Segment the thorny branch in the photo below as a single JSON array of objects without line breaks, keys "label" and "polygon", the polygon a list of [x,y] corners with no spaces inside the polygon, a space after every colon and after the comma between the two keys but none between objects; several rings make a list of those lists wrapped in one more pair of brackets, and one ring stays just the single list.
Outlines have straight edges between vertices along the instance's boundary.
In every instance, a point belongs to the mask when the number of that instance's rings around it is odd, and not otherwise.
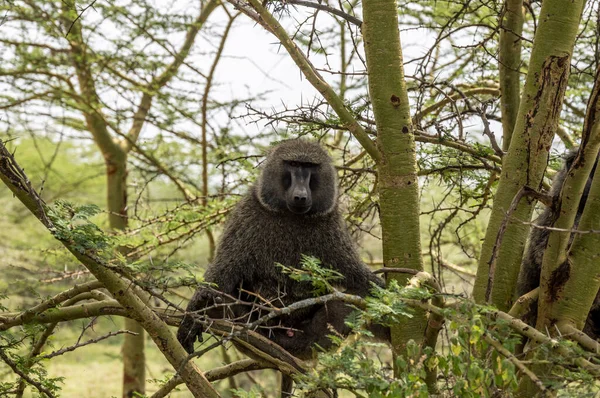
[{"label": "thorny branch", "polygon": [[117,330],[119,331],[110,332],[102,336],[88,340],[82,343],[78,343],[74,345],[63,348],[42,356],[39,358],[44,359],[50,359],[54,357],[62,355],[68,352],[71,352],[77,349],[88,345],[97,343],[108,338],[122,334],[126,334],[137,335],[137,333],[132,332],[128,330]]},{"label": "thorny branch", "polygon": [[50,398],[54,398],[56,396],[52,392],[45,387],[39,382],[34,380],[26,374],[19,369],[16,363],[11,360],[3,349],[3,347],[0,347],[0,358],[10,367],[13,372],[19,376],[28,383],[33,386],[41,393],[46,396]]}]

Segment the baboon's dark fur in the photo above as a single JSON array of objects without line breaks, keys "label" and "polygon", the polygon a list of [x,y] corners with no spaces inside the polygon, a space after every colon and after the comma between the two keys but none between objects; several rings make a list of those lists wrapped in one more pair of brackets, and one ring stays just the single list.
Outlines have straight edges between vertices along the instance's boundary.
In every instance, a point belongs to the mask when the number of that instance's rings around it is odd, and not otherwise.
[{"label": "baboon's dark fur", "polygon": [[[546,229],[532,228],[528,241],[527,248],[524,255],[516,290],[517,298],[531,291],[539,286],[541,270],[544,252],[548,242],[550,231]],[[549,193],[555,203],[557,199],[570,168],[577,155],[577,150],[572,150],[566,156],[563,167],[555,176]],[[594,338],[600,337],[600,292],[590,311],[584,330],[586,333]],[[596,160],[587,182],[579,206],[573,229],[576,229],[587,200],[592,179],[596,170],[598,160]],[[536,224],[543,226],[552,226],[556,219],[556,215],[553,206],[547,206],[536,220]],[[535,306],[533,312],[526,315],[525,320],[534,326],[537,316],[537,306]]]},{"label": "baboon's dark fur", "polygon": [[[345,277],[336,284],[348,293],[366,296],[373,283],[383,286],[383,281],[369,270],[361,260],[338,209],[336,171],[329,156],[318,144],[302,140],[288,140],[272,149],[263,165],[262,173],[257,182],[241,200],[228,219],[213,262],[206,271],[205,280],[217,285],[219,291],[249,301],[255,301],[255,297],[244,292],[254,292],[264,299],[273,300],[273,306],[282,307],[312,296],[312,286],[292,280],[277,267],[276,262],[291,267],[298,267],[302,254],[317,257],[325,265],[341,273]],[[332,345],[326,335],[332,334],[331,327],[344,336],[350,332],[343,319],[353,310],[341,302],[332,302],[293,312],[277,319],[267,326],[284,326],[257,330],[299,358],[310,358],[315,343],[325,349]],[[288,164],[306,174],[310,182],[309,197],[312,201],[309,212],[297,214],[289,210],[290,185],[285,183]],[[202,326],[186,315],[178,331],[178,339],[188,352],[192,352],[197,337],[201,338]],[[237,318],[242,321],[256,319],[259,315],[256,311],[249,313],[250,307],[239,306],[210,311],[207,315],[212,318]],[[201,287],[194,295],[187,308],[188,312],[200,310],[214,303],[214,293]],[[389,338],[387,328],[381,327],[374,331],[381,339]]]}]

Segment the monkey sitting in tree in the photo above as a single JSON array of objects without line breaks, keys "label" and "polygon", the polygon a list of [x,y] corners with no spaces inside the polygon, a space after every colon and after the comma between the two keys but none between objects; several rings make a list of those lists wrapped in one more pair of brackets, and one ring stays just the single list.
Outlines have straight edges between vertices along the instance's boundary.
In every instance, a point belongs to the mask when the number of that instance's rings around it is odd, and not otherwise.
[{"label": "monkey sitting in tree", "polygon": [[[516,290],[517,297],[521,297],[539,286],[542,263],[545,250],[548,243],[550,230],[541,228],[532,228],[528,241],[527,249],[524,254]],[[562,168],[553,179],[550,195],[554,204],[558,199],[562,186],[577,155],[578,150],[571,150],[567,155]],[[600,292],[599,292],[589,314],[583,331],[594,339],[600,338]],[[599,160],[597,158],[587,181],[577,212],[573,228],[576,229],[584,209],[588,196],[592,180]],[[545,208],[536,221],[536,224],[545,227],[552,227],[557,217],[552,205]],[[524,320],[534,327],[537,317],[537,304],[532,309],[531,313],[525,314]]]},{"label": "monkey sitting in tree", "polygon": [[[219,291],[247,302],[255,301],[256,297],[271,301],[273,305],[280,308],[313,296],[311,283],[291,280],[276,264],[280,263],[288,267],[299,267],[302,254],[321,259],[322,264],[340,273],[344,278],[336,282],[338,288],[350,294],[366,296],[373,283],[383,287],[384,282],[367,268],[360,258],[339,211],[337,197],[337,174],[331,159],[322,147],[317,143],[296,139],[283,142],[270,150],[257,182],[239,202],[228,219],[213,262],[205,272],[205,281],[216,284]],[[342,302],[329,302],[292,312],[257,330],[292,354],[303,359],[312,357],[315,345],[327,349],[332,344],[327,335],[332,334],[332,327],[339,335],[348,336],[350,329],[343,320],[354,310]],[[251,306],[236,305],[214,308],[205,314],[211,318],[229,318],[244,322],[252,321],[259,316]],[[187,352],[193,352],[195,340],[202,339],[203,326],[186,314],[176,336]],[[187,308],[187,313],[201,310],[221,301],[211,289],[201,288],[196,291]],[[372,330],[377,338],[389,341],[389,328],[376,325]]]}]

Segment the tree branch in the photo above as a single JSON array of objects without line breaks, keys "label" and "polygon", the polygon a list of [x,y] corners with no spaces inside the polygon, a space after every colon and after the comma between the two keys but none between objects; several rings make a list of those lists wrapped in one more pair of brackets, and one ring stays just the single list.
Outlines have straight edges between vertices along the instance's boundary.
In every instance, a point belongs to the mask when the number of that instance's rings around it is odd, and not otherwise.
[{"label": "tree branch", "polygon": [[82,28],[76,10],[69,6],[68,2],[63,1],[63,11],[62,18],[65,28],[69,33],[69,42],[70,48],[69,55],[76,72],[82,97],[83,97],[85,106],[82,111],[86,120],[87,128],[92,135],[96,143],[104,155],[109,155],[116,158],[122,158],[124,154],[120,147],[113,140],[107,128],[104,116],[101,110],[101,102],[96,89],[91,69],[88,60],[87,47],[83,39]]},{"label": "tree branch", "polygon": [[122,147],[127,154],[132,148],[131,143],[136,143],[152,103],[155,94],[173,78],[189,53],[199,31],[213,11],[219,4],[219,0],[209,0],[202,9],[200,13],[187,32],[185,39],[178,53],[174,54],[174,59],[170,65],[145,88],[137,110],[134,115],[132,125],[127,135],[128,139],[122,142]]},{"label": "tree branch", "polygon": [[[348,129],[374,160],[378,163],[381,161],[381,154],[375,144],[364,129],[358,122],[352,113],[346,107],[343,100],[337,95],[333,89],[323,78],[304,54],[291,39],[283,28],[270,12],[265,8],[259,0],[249,0],[249,2],[258,13],[261,19],[262,24],[267,27],[267,30],[276,36],[307,79],[313,86],[325,99],[337,114],[340,118],[344,128]],[[235,6],[240,5],[235,0],[227,0]]]},{"label": "tree branch", "polygon": [[339,17],[359,27],[363,26],[362,25],[362,21],[358,18],[343,11],[336,8],[331,7],[325,4],[302,0],[282,0],[281,3],[286,4],[292,4],[324,11]]},{"label": "tree branch", "polygon": [[62,292],[47,300],[35,306],[28,309],[15,317],[9,318],[5,316],[0,317],[0,331],[6,330],[13,326],[27,323],[35,317],[48,309],[54,307],[67,300],[78,295],[78,294],[91,291],[102,287],[102,283],[98,281],[92,281],[80,285],[76,285],[72,288],[66,291]]},{"label": "tree branch", "polygon": [[469,89],[459,93],[448,95],[443,99],[427,107],[421,111],[416,114],[413,118],[415,124],[416,124],[427,115],[434,112],[439,109],[450,103],[452,103],[463,98],[471,97],[479,94],[483,94],[490,95],[496,97],[500,95],[500,90],[495,87],[479,87],[477,88]]},{"label": "tree branch", "polygon": [[117,331],[111,332],[93,339],[88,340],[82,343],[78,343],[52,352],[52,353],[41,356],[40,359],[50,359],[54,357],[62,355],[68,352],[71,352],[79,348],[92,344],[97,343],[108,338],[122,334],[128,334],[137,335],[137,333],[132,332],[128,330],[119,330]]}]

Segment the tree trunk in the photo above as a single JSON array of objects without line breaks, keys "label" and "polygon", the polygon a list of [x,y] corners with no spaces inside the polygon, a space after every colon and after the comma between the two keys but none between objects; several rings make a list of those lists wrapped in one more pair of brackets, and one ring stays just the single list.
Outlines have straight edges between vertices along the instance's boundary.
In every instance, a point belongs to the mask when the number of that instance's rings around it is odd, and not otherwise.
[{"label": "tree trunk", "polygon": [[[550,231],[547,248],[544,254],[540,284],[540,298],[538,302],[538,317],[536,327],[540,330],[555,330],[554,324],[568,324],[581,330],[600,286],[597,250],[600,240],[600,236],[594,233],[588,234],[576,234],[570,246],[571,234],[568,230],[573,228],[579,208],[579,203],[582,197],[591,171],[596,161],[600,148],[600,67],[597,72],[594,87],[591,93],[582,134],[581,148],[570,169],[564,182],[558,202],[554,204],[558,218],[553,226],[568,231]],[[576,229],[581,230],[598,229],[600,218],[600,178],[596,178],[600,173],[596,172],[580,222]]]},{"label": "tree trunk", "polygon": [[[526,186],[539,190],[547,163],[548,154],[557,126],[569,73],[571,56],[584,4],[583,0],[566,3],[560,0],[545,0],[542,5],[540,22],[536,33],[528,72],[516,124],[508,152],[503,160],[503,166],[499,184],[482,249],[474,290],[474,297],[479,302],[490,302],[502,310],[507,310],[512,306],[514,290],[521,263],[522,254],[529,228],[520,221],[530,221],[534,200],[522,199],[511,216],[503,233],[501,246],[496,248],[498,234],[515,197]],[[494,273],[490,279],[490,269]]]},{"label": "tree trunk", "polygon": [[[137,335],[125,334],[122,347],[123,369],[123,384],[122,397],[127,398],[137,396],[134,394],[145,394],[145,337],[144,330],[140,324],[134,320],[125,317],[125,329],[137,333]],[[115,156],[106,156],[107,184],[107,200],[109,215],[109,223],[112,230],[124,230],[128,227],[127,206],[127,157],[124,152]],[[125,248],[120,249],[125,254]]]},{"label": "tree trunk", "polygon": [[501,108],[503,132],[503,143],[502,147],[503,151],[507,151],[509,147],[519,108],[520,98],[520,75],[519,71],[521,64],[521,38],[524,18],[523,15],[523,0],[506,0],[505,5],[504,12],[501,18],[501,23],[499,45],[499,76],[501,95]]},{"label": "tree trunk", "polygon": [[[543,313],[538,314],[538,329],[556,322],[561,330],[561,324],[570,324],[578,330],[582,330],[591,307],[600,289],[600,262],[598,256],[598,247],[600,247],[600,235],[596,233],[589,233],[576,236],[568,256],[566,272],[571,276],[560,285],[559,280],[549,277],[545,286],[549,292],[558,290],[561,294],[554,296],[546,293],[544,297],[547,301],[539,301],[545,305]],[[594,179],[578,229],[587,231],[592,230],[600,230],[600,173],[596,171]]]},{"label": "tree trunk", "polygon": [[[378,163],[380,219],[383,239],[383,260],[386,267],[400,267],[423,270],[420,241],[418,187],[415,143],[406,86],[404,76],[396,2],[392,0],[373,0],[363,3],[363,31],[369,82],[369,91],[378,132],[377,146],[382,158]],[[402,324],[392,328],[392,344],[396,354],[402,352],[406,343],[410,338],[420,343],[424,336],[425,322],[422,315],[409,319],[405,319]],[[407,275],[393,274],[388,276],[403,285],[408,281]]]}]

